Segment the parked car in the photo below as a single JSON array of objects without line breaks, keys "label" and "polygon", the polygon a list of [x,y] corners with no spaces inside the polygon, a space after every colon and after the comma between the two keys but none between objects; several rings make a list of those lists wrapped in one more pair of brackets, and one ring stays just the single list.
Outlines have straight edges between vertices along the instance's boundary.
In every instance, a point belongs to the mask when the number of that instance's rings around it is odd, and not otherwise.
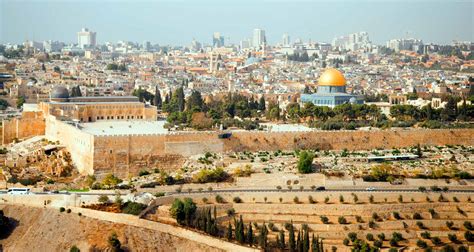
[{"label": "parked car", "polygon": [[323,186],[320,186],[315,189],[318,191],[322,191],[327,189]]}]

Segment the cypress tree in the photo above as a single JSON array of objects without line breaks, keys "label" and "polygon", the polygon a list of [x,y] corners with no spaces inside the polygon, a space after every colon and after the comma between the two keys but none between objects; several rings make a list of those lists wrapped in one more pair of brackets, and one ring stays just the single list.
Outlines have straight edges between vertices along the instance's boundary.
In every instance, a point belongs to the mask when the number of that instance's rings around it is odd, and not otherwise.
[{"label": "cypress tree", "polygon": [[158,88],[158,86],[156,86],[155,89],[154,104],[158,109],[161,109],[162,107],[162,100],[160,92]]},{"label": "cypress tree", "polygon": [[297,242],[297,251],[299,252],[303,252],[303,245],[301,235],[301,230],[298,231]]},{"label": "cypress tree", "polygon": [[[319,242],[319,251],[322,252],[324,251],[322,238]],[[319,236],[318,239],[319,241]]]},{"label": "cypress tree", "polygon": [[284,232],[285,231],[281,230],[279,232],[279,237],[280,243],[278,244],[280,249],[285,249],[285,237]]},{"label": "cypress tree", "polygon": [[290,252],[294,252],[296,249],[294,230],[293,223],[291,222],[289,230],[289,244]]},{"label": "cypress tree", "polygon": [[226,238],[227,236],[227,240],[230,240],[228,241],[232,240],[232,226],[230,222],[228,224],[227,233]]},{"label": "cypress tree", "polygon": [[181,87],[176,90],[176,95],[178,110],[179,111],[181,112],[184,111],[185,105],[184,92],[183,87]]},{"label": "cypress tree", "polygon": [[260,111],[264,112],[266,108],[264,96],[262,96],[259,101],[258,108]]},{"label": "cypress tree", "polygon": [[251,246],[253,245],[253,241],[254,239],[252,226],[251,223],[252,225],[251,221],[248,225],[247,231],[246,242]]},{"label": "cypress tree", "polygon": [[319,246],[318,242],[315,238],[314,233],[312,236],[312,240],[311,251],[314,252],[319,252]]},{"label": "cypress tree", "polygon": [[309,238],[308,229],[306,226],[303,230],[303,251],[305,252],[309,251],[310,243]]}]

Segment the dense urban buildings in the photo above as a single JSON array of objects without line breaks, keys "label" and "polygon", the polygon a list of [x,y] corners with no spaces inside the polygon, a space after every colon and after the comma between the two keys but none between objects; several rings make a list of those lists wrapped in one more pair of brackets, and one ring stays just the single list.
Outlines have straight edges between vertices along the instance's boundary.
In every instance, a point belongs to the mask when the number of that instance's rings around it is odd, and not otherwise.
[{"label": "dense urban buildings", "polygon": [[[203,4],[205,11],[183,1],[172,14],[147,8],[154,2],[147,2],[134,20],[99,25],[94,18],[81,18],[89,28],[71,28],[68,41],[59,41],[54,35],[41,40],[33,34],[20,43],[7,41],[0,45],[0,113],[1,117],[0,180],[0,251],[297,251],[301,252],[376,251],[469,251],[474,250],[472,194],[474,190],[474,47],[473,41],[455,40],[450,43],[436,43],[421,35],[396,36],[399,31],[386,32],[384,42],[371,28],[363,31],[334,28],[339,18],[323,19],[325,3],[318,3],[317,16],[335,38],[321,39],[322,31],[310,26],[304,15],[310,3],[298,4],[298,29],[290,29],[294,19],[278,25],[278,3],[265,4],[263,10],[256,2],[241,13],[238,3],[224,13],[217,3]],[[183,45],[165,43],[154,39],[153,34],[164,30],[170,38],[182,34],[171,21],[181,23],[188,9],[192,10],[192,32]],[[160,23],[150,30],[145,17],[151,9]],[[106,41],[112,31],[110,24],[124,30],[119,39]],[[245,15],[245,20],[226,26],[237,15]],[[208,13],[212,13],[212,22],[206,22]],[[467,19],[465,30],[473,30]],[[110,6],[99,20],[115,7]],[[251,15],[255,9],[262,10],[258,15]],[[131,3],[127,9],[144,3]],[[445,19],[454,17],[447,10]],[[292,8],[284,8],[291,17]],[[264,15],[273,15],[263,23]],[[352,19],[345,13],[344,22]],[[74,11],[66,14],[78,17]]]}]

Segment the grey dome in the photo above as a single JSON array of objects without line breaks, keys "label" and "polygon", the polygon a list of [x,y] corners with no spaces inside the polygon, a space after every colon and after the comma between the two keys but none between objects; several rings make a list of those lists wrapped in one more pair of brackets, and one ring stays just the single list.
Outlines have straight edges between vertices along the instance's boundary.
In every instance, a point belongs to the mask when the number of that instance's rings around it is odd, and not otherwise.
[{"label": "grey dome", "polygon": [[62,86],[58,86],[60,87],[55,87],[51,92],[50,98],[51,97],[53,99],[67,99],[69,98],[69,94],[68,90],[64,87]]},{"label": "grey dome", "polygon": [[352,104],[356,104],[357,101],[355,97],[351,97],[349,100],[349,103]]}]

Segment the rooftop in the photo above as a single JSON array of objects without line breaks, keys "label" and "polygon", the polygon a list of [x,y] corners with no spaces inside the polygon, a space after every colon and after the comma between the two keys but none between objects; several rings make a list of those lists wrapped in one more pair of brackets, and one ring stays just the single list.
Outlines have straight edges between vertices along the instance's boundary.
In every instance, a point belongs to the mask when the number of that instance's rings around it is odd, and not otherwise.
[{"label": "rooftop", "polygon": [[152,121],[130,120],[125,120],[121,121],[117,120],[118,121],[103,121],[88,123],[83,123],[79,124],[80,129],[87,133],[97,136],[124,135],[128,135],[139,134],[143,135],[150,134],[148,135],[157,134],[168,134],[168,130],[164,128],[165,121]]}]

